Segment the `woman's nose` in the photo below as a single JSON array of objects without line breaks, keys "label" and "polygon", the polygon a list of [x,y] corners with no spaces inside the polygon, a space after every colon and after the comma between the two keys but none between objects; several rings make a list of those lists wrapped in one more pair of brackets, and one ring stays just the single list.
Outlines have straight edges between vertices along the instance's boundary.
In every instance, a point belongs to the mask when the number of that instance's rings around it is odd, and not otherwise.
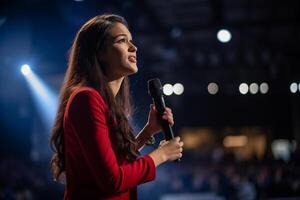
[{"label": "woman's nose", "polygon": [[129,51],[136,52],[137,51],[137,47],[131,42],[130,43]]}]

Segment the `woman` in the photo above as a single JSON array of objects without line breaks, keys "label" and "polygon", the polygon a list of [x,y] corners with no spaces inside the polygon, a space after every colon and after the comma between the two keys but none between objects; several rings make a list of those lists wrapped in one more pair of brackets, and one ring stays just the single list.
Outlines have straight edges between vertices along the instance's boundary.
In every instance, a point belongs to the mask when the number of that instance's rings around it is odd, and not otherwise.
[{"label": "woman", "polygon": [[[138,157],[141,148],[150,137],[161,130],[160,120],[153,105],[150,110],[147,124],[135,139],[128,119],[131,110],[129,92],[129,84],[127,76],[137,72],[136,55],[137,49],[132,42],[132,37],[127,27],[127,23],[122,17],[115,15],[101,15],[93,18],[84,24],[77,34],[71,49],[68,67],[60,96],[60,103],[51,138],[51,146],[54,152],[51,162],[51,170],[56,181],[65,175],[66,187],[64,195],[64,200],[85,199],[137,199],[136,186],[155,179],[155,167],[167,161],[172,161],[181,157],[183,143],[179,137],[165,143],[148,155]],[[171,110],[167,108],[162,118],[173,125],[173,119]]]}]

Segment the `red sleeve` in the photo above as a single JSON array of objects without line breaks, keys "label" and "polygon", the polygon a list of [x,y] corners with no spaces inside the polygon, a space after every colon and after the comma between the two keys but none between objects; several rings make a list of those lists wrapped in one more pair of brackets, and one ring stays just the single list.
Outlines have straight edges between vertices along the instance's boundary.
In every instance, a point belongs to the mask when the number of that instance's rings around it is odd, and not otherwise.
[{"label": "red sleeve", "polygon": [[68,117],[75,131],[85,158],[92,174],[94,176],[98,186],[108,193],[114,193],[134,187],[142,183],[154,180],[155,179],[156,171],[154,163],[151,157],[147,155],[148,156],[141,157],[130,163],[119,165],[111,144],[108,127],[105,115],[106,105],[99,93],[93,90],[83,90],[76,93],[69,105]]}]

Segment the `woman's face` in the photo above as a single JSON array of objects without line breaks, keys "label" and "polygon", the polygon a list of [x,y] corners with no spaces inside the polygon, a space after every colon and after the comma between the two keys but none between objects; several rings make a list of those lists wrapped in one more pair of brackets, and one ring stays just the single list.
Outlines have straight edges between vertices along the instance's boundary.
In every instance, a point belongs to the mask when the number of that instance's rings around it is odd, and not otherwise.
[{"label": "woman's face", "polygon": [[132,38],[131,34],[127,28],[127,27],[120,23],[116,23],[111,29],[109,34],[107,46],[104,52],[101,53],[100,57],[100,61],[104,63],[105,70],[106,74],[109,80],[113,80],[121,78],[128,75],[138,72],[136,55],[137,49],[132,42]]}]

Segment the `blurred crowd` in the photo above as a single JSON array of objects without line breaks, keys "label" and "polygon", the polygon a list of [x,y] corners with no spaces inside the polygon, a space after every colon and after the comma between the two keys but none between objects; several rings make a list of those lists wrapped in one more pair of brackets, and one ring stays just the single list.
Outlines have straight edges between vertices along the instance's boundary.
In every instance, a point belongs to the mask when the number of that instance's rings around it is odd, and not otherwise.
[{"label": "blurred crowd", "polygon": [[59,184],[53,182],[49,170],[49,164],[46,162],[34,162],[29,159],[23,158],[16,156],[9,156],[1,156],[0,171],[0,199],[7,200],[38,200],[42,199],[47,200],[62,199],[63,186]]},{"label": "blurred crowd", "polygon": [[253,160],[240,160],[235,157],[233,153],[228,152],[224,152],[219,156],[212,156],[216,154],[197,153],[197,151],[186,151],[181,163],[170,163],[158,169],[156,182],[147,184],[142,188],[140,193],[144,200],[157,199],[164,194],[214,194],[211,196],[217,196],[222,199],[235,200],[245,200],[264,199],[298,197],[300,200],[300,155],[295,153],[290,161],[286,162],[282,160],[276,160],[272,158],[266,158],[263,160],[251,159]]},{"label": "blurred crowd", "polygon": [[[287,162],[282,160],[277,160],[270,158],[266,158],[262,160],[253,159],[251,160],[239,160],[231,153],[222,153],[220,157],[213,153],[205,155],[203,152],[200,154],[194,151],[185,151],[181,162],[177,163],[168,163],[158,168],[155,181],[139,186],[139,198],[142,200],[150,200],[160,199],[161,195],[172,194],[204,194],[211,193],[224,199],[237,200],[270,199],[278,197],[300,197],[300,162],[299,155],[292,155],[291,160]],[[0,199],[9,200],[33,200],[37,199],[50,200],[63,198],[63,185],[52,181],[48,162],[34,162],[29,159],[12,156],[1,156],[0,171]]]}]

